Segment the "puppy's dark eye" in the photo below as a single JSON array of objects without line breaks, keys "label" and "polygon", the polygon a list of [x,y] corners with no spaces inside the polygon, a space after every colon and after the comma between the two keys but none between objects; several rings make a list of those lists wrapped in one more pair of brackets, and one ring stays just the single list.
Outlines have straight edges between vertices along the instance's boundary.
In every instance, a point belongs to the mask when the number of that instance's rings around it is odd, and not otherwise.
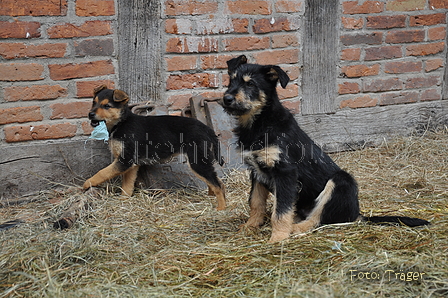
[{"label": "puppy's dark eye", "polygon": [[254,87],[255,85],[255,83],[251,80],[249,81],[245,84],[249,87]]},{"label": "puppy's dark eye", "polygon": [[105,104],[104,107],[106,109],[108,109],[112,107],[110,104]]}]

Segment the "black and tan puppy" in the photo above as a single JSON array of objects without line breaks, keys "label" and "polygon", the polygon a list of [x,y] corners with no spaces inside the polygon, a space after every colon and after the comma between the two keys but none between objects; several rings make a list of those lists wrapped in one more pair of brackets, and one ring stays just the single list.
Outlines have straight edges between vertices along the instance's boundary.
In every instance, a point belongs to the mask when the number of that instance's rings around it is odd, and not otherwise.
[{"label": "black and tan puppy", "polygon": [[[224,109],[230,114],[236,116],[238,123],[236,130],[244,159],[250,170],[252,183],[249,199],[250,215],[245,227],[258,227],[263,223],[266,212],[266,202],[270,191],[274,196],[273,210],[271,219],[272,229],[271,242],[283,240],[293,233],[303,233],[319,225],[356,221],[360,216],[357,182],[350,174],[342,170],[300,128],[291,113],[283,107],[278,98],[276,87],[278,81],[284,89],[289,81],[289,77],[279,66],[248,64],[246,56],[241,56],[227,61],[230,83],[221,103]],[[410,226],[430,224],[424,220],[405,217],[385,216],[387,217],[361,217],[362,219],[374,222],[386,222],[403,223]]]},{"label": "black and tan puppy", "polygon": [[226,206],[224,185],[217,176],[213,165],[216,160],[222,160],[219,156],[218,140],[213,130],[196,119],[176,116],[142,116],[132,113],[128,106],[129,96],[121,90],[110,90],[105,85],[95,89],[92,108],[89,113],[89,118],[93,127],[97,126],[100,121],[105,121],[109,135],[109,146],[114,158],[112,164],[101,170],[85,182],[82,188],[87,189],[119,175],[123,175],[122,190],[123,195],[132,195],[139,165],[165,162],[177,154],[186,154],[191,168],[195,174],[207,184],[210,192],[214,193],[218,201],[217,210],[223,210]]}]

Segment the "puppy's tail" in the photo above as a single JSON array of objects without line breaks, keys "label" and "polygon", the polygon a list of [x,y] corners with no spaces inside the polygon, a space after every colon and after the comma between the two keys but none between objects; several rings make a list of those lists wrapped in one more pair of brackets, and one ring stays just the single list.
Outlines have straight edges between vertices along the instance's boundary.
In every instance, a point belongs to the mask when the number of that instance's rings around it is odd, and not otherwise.
[{"label": "puppy's tail", "polygon": [[423,219],[407,217],[399,216],[375,216],[369,217],[361,216],[362,221],[370,222],[374,223],[383,224],[403,224],[410,227],[413,227],[426,225],[430,225],[430,222]]}]

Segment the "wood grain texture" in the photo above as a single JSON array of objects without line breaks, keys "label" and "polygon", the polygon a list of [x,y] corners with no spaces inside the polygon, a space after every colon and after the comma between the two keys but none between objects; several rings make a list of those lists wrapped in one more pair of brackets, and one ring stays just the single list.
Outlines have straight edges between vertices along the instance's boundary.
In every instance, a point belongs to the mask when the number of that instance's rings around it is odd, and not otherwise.
[{"label": "wood grain texture", "polygon": [[318,0],[306,0],[306,7],[307,12],[304,17],[303,54],[302,91],[303,91],[302,106],[301,110],[303,115],[311,115],[323,113],[331,113],[335,111],[334,101],[337,95],[337,88],[336,80],[338,76],[337,69],[337,64],[339,60],[338,37],[338,1]]},{"label": "wood grain texture", "polygon": [[131,103],[148,101],[157,102],[161,102],[161,71],[162,67],[161,50],[161,38],[160,1],[150,0],[118,0],[118,34],[119,88],[129,94]]}]

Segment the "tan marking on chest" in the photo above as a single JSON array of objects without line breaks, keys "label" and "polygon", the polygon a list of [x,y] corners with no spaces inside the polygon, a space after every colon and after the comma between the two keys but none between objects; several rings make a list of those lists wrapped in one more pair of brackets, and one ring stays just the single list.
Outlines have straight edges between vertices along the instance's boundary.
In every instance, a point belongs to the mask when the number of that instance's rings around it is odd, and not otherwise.
[{"label": "tan marking on chest", "polygon": [[111,139],[109,142],[109,148],[111,152],[114,157],[115,158],[116,158],[122,154],[124,147],[122,146],[124,146],[122,141],[118,140]]},{"label": "tan marking on chest", "polygon": [[245,161],[250,164],[254,165],[254,163],[258,165],[263,165],[269,167],[274,167],[276,162],[280,160],[281,149],[277,146],[273,145],[267,147],[260,150],[250,151],[245,153],[244,156]]}]

